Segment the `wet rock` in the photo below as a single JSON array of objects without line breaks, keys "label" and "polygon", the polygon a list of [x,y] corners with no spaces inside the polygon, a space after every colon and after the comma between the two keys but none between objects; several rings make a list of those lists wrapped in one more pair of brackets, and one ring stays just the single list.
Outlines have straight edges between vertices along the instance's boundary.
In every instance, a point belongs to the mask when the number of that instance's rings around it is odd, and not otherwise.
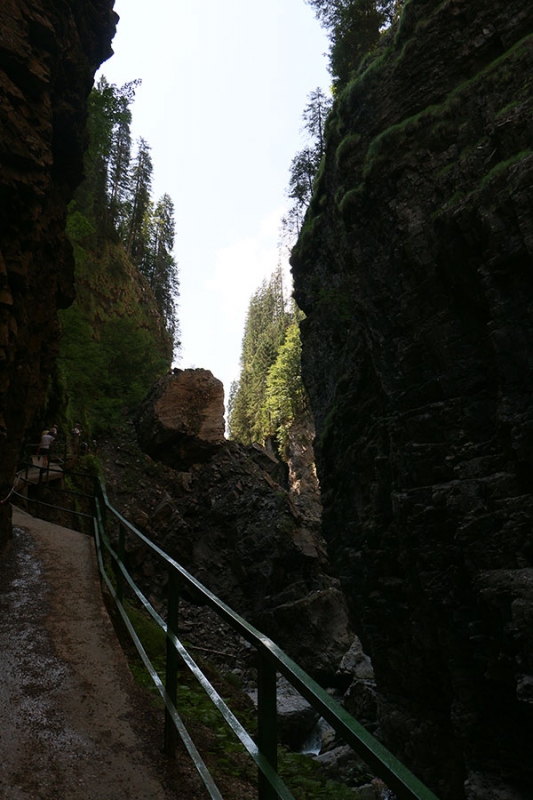
[{"label": "wet rock", "polygon": [[[314,757],[316,762],[320,764],[328,776],[335,780],[339,780],[348,785],[360,784],[365,781],[369,781],[372,776],[366,766],[362,761],[354,752],[352,748],[346,745],[341,745],[330,749]],[[379,798],[379,793],[373,796]],[[359,785],[357,790],[359,793]],[[359,798],[359,794],[355,795]],[[372,795],[368,795],[373,799]]]},{"label": "wet rock", "polygon": [[499,776],[488,773],[470,772],[465,783],[465,787],[469,800],[529,800],[530,795],[529,792],[512,789]]},{"label": "wet rock", "polygon": [[[313,707],[282,677],[278,677],[277,684],[277,710],[278,740],[294,752],[299,752],[312,729],[317,723],[319,716]],[[248,693],[257,707],[257,689]]]}]

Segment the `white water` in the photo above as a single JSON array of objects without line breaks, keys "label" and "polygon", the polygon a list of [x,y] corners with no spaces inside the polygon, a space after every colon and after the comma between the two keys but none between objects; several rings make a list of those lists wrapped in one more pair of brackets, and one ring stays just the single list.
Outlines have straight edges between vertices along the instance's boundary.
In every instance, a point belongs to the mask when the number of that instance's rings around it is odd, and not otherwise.
[{"label": "white water", "polygon": [[331,727],[329,725],[324,718],[320,717],[316,724],[309,734],[300,751],[303,754],[319,755],[321,751],[323,742],[323,732]]}]

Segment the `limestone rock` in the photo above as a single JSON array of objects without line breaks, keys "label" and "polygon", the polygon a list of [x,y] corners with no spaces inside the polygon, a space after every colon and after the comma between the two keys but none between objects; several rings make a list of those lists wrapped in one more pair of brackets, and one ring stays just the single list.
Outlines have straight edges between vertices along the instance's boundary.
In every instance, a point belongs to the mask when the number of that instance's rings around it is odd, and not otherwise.
[{"label": "limestone rock", "polygon": [[[301,510],[295,507],[288,489],[274,479],[274,474],[287,479],[274,458],[263,449],[226,440],[206,462],[194,464],[187,473],[177,471],[160,462],[147,463],[129,435],[120,445],[120,456],[127,464],[128,473],[137,475],[135,495],[124,491],[115,466],[116,443],[99,442],[99,453],[106,467],[108,492],[111,500],[128,519],[142,518],[144,533],[207,587],[255,626],[268,635],[307,671],[324,685],[334,685],[340,662],[353,640],[345,600],[331,571],[318,524],[303,518]],[[147,581],[142,569],[148,554],[127,541],[127,551],[132,571],[147,591],[156,593],[164,601],[165,571]]]},{"label": "limestone rock", "polygon": [[315,435],[315,426],[311,415],[308,411],[296,419],[289,430],[287,448],[287,458],[289,470],[289,483],[291,496],[296,507],[301,509],[307,517],[312,516],[318,521],[321,517],[322,508],[320,498],[320,490],[316,470],[313,442]]},{"label": "limestone rock", "polygon": [[533,69],[533,5],[522,0],[418,0],[404,4],[400,25],[389,33],[362,75],[340,93],[327,126],[326,154],[310,209],[292,259],[296,300],[307,316],[302,325],[302,367],[317,426],[315,450],[323,504],[323,529],[329,553],[353,612],[354,626],[375,669],[381,728],[387,744],[443,800],[482,796],[464,781],[469,773],[500,775],[499,796],[520,797],[533,787],[531,684],[533,676],[533,628],[531,620],[533,425],[533,156],[531,151],[533,86],[528,77]]},{"label": "limestone rock", "polygon": [[[59,331],[56,310],[69,304],[74,298],[72,249],[65,235],[66,207],[83,175],[83,154],[87,144],[86,126],[87,99],[96,69],[111,53],[110,43],[116,23],[112,0],[70,0],[3,0],[0,4],[0,500],[4,499],[11,487],[23,437],[39,406],[43,404],[48,380],[55,358]],[[0,504],[0,546],[9,534],[8,506]]]},{"label": "limestone rock", "polygon": [[204,462],[212,456],[224,441],[224,395],[222,383],[207,370],[201,369],[177,370],[157,382],[139,408],[135,422],[140,445],[148,455],[179,470],[185,470],[196,463]]}]

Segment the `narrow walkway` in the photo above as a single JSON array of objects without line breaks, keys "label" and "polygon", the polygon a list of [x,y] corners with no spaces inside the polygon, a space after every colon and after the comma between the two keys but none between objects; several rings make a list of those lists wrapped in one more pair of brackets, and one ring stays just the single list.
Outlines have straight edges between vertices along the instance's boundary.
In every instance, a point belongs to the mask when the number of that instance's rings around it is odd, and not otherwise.
[{"label": "narrow walkway", "polygon": [[36,519],[14,508],[13,513],[14,536],[0,563],[0,797],[4,800],[168,800],[195,798],[197,793],[186,775],[176,795],[176,773],[171,780],[160,750],[163,732],[153,733],[153,714],[134,684],[101,597],[93,541],[85,535]]}]

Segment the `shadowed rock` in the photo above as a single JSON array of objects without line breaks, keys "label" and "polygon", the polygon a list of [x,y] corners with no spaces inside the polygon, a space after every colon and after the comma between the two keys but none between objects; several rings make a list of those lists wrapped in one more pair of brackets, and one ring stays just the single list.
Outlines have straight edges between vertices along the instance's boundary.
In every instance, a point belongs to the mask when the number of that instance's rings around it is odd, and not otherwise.
[{"label": "shadowed rock", "polygon": [[530,797],[533,784],[532,738],[533,632],[531,621],[533,422],[533,222],[532,84],[523,79],[533,68],[533,5],[522,0],[418,0],[404,4],[400,25],[386,36],[371,65],[339,95],[327,124],[326,154],[311,206],[292,258],[296,300],[307,316],[302,324],[302,370],[316,422],[315,452],[323,506],[323,534],[364,648],[371,658],[376,678],[381,729],[386,744],[444,800]]},{"label": "shadowed rock", "polygon": [[[112,10],[113,0],[71,0],[67,3],[51,0],[3,0],[0,4],[0,501],[5,498],[12,485],[21,442],[39,407],[44,403],[48,381],[56,358],[59,329],[56,310],[69,305],[74,298],[72,249],[65,235],[67,205],[83,175],[83,154],[88,142],[86,130],[87,100],[96,68],[111,55],[110,43],[117,18]],[[0,505],[0,547],[9,535],[9,505]]]}]

